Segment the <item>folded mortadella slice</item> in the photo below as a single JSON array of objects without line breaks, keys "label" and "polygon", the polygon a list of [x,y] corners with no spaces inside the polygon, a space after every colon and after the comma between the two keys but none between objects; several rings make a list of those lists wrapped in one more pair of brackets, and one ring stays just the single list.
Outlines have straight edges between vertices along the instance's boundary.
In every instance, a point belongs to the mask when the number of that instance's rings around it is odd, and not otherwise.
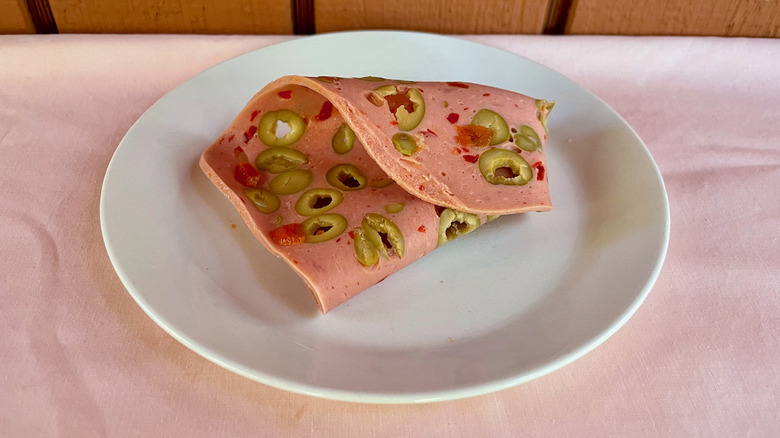
[{"label": "folded mortadella slice", "polygon": [[321,94],[335,106],[364,144],[368,153],[386,173],[408,192],[430,203],[466,212],[495,215],[548,210],[552,208],[547,179],[545,150],[547,134],[546,117],[553,104],[517,93],[488,86],[458,82],[417,82],[388,80],[376,77],[356,78],[285,76],[269,84],[264,90],[271,90],[293,84],[304,86]]},{"label": "folded mortadella slice", "polygon": [[[495,89],[472,85],[412,84],[372,79],[307,78],[294,76],[278,79],[256,94],[217,141],[201,155],[200,166],[217,188],[230,200],[256,238],[274,254],[284,260],[304,280],[321,311],[325,313],[441,245],[484,224],[493,213],[548,209],[550,205],[544,173],[544,117],[539,118],[534,101],[525,126],[507,115],[518,135],[502,144],[469,147],[458,143],[457,135],[480,143],[496,133],[489,122],[497,120],[490,114],[476,117],[461,106],[467,99],[460,90],[476,89],[483,94],[493,94]],[[457,189],[437,198],[435,189],[452,183],[448,175],[459,175],[487,185],[464,195],[469,205],[482,206],[473,213],[462,210]],[[448,111],[457,111],[476,124],[434,121],[442,112],[431,108],[443,104],[444,95],[451,100]],[[424,93],[428,109],[415,128],[399,132],[399,125],[409,129],[408,115],[416,113],[415,101]],[[374,89],[389,85],[414,96],[387,99]],[[486,168],[494,183],[486,181],[483,162],[466,158],[493,150],[497,151]],[[526,188],[521,201],[504,202],[502,189]],[[434,91],[443,86],[453,88],[434,100]],[[501,111],[507,104],[502,99],[489,107]],[[524,164],[517,165],[514,155],[523,157]],[[410,86],[419,87],[418,95],[409,92]],[[406,105],[408,114],[396,114]],[[522,180],[523,185],[514,185],[513,178]],[[447,148],[445,155],[433,148]],[[485,95],[478,100],[487,103]]]}]

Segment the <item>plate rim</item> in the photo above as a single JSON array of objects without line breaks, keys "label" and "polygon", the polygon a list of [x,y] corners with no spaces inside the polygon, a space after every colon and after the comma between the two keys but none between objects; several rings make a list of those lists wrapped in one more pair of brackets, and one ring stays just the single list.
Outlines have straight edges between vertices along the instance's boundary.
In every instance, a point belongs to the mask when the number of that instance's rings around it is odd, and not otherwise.
[{"label": "plate rim", "polygon": [[[276,43],[242,53],[215,64],[192,76],[169,90],[145,110],[130,127],[117,146],[107,167],[101,187],[99,212],[102,238],[111,263],[125,289],[144,312],[149,317],[168,334],[186,347],[207,360],[237,374],[259,383],[295,393],[327,399],[350,402],[384,404],[428,403],[460,399],[491,393],[519,385],[549,374],[574,362],[592,351],[621,329],[636,312],[652,290],[662,269],[668,250],[671,229],[670,208],[666,187],[660,171],[647,146],[631,125],[609,105],[585,87],[555,70],[529,58],[504,49],[457,37],[424,32],[408,31],[359,30],[318,34]],[[118,263],[116,249],[112,247],[106,226],[106,195],[108,176],[117,163],[116,157],[126,140],[152,109],[182,86],[217,67],[268,48],[283,45],[305,44],[313,39],[346,38],[367,34],[382,35],[414,35],[424,38],[470,45],[481,50],[488,49],[500,51],[541,67],[563,79],[595,101],[599,103],[634,136],[650,164],[659,185],[663,208],[663,240],[651,272],[644,286],[631,303],[608,327],[582,345],[526,372],[518,375],[446,390],[414,392],[384,392],[335,389],[295,381],[254,369],[249,370],[218,352],[200,345],[194,340],[172,328],[150,308],[140,292],[132,288],[132,281]]]}]

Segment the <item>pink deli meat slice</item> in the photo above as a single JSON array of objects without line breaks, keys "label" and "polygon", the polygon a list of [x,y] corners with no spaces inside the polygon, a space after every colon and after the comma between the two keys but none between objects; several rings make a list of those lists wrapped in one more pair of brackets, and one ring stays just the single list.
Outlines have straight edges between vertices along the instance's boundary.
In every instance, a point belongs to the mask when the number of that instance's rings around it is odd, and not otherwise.
[{"label": "pink deli meat slice", "polygon": [[[547,102],[509,91],[487,86],[460,82],[417,82],[386,80],[378,78],[357,79],[353,78],[285,76],[269,84],[264,90],[272,90],[288,84],[297,84],[314,90],[332,102],[363,143],[368,153],[386,173],[408,192],[430,203],[466,212],[497,215],[534,211],[546,211],[552,208],[548,185],[545,150],[547,134],[544,122],[549,108]],[[480,157],[490,149],[503,149],[518,154],[531,169],[531,180],[523,185],[490,184],[480,171]],[[472,119],[483,109],[501,117],[510,131],[505,140],[493,145],[483,146],[458,139],[460,130],[471,128]],[[392,140],[396,134],[407,134],[413,138],[419,150],[407,157],[397,150]],[[404,131],[398,117],[399,112],[423,114],[419,124]],[[522,139],[516,139],[525,132],[532,133],[538,147],[534,151],[522,150]],[[411,89],[418,92],[425,110],[415,108]],[[389,92],[395,95],[381,96]]]},{"label": "pink deli meat slice", "polygon": [[[300,77],[289,77],[273,82],[254,97],[215,143],[200,158],[201,169],[235,207],[256,238],[277,256],[283,258],[305,282],[322,312],[328,311],[431,251],[441,244],[472,230],[487,220],[486,215],[466,213],[423,197],[392,181],[401,181],[398,174],[389,179],[386,172],[395,168],[382,160],[388,152],[398,152],[381,126],[395,117],[387,110],[375,123],[336,94],[338,86],[331,90],[323,85],[352,84],[354,95],[362,80],[343,80],[331,83]],[[354,132],[354,142],[348,151],[334,147]],[[466,161],[454,154],[452,160]],[[376,87],[367,86],[367,93]],[[390,142],[388,148],[380,142]]]}]

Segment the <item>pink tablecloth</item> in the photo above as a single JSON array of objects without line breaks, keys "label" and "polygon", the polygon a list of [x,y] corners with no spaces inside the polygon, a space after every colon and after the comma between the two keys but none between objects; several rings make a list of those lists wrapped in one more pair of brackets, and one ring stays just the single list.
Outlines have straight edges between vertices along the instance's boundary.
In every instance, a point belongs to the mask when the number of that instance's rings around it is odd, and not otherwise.
[{"label": "pink tablecloth", "polygon": [[364,405],[330,401],[289,393],[236,376],[189,351],[155,325],[134,302],[115,274],[103,247],[98,215],[101,181],[115,147],[135,119],[168,90],[221,60],[289,37],[117,36],[0,36],[0,436],[355,436],[778,436],[780,429],[780,40],[673,38],[485,36],[469,38],[525,55],[565,74],[592,90],[623,115],[647,143],[664,176],[671,204],[672,232],[667,262],[650,297],[623,329],[592,353],[557,372],[518,387],[470,399],[426,405]]}]

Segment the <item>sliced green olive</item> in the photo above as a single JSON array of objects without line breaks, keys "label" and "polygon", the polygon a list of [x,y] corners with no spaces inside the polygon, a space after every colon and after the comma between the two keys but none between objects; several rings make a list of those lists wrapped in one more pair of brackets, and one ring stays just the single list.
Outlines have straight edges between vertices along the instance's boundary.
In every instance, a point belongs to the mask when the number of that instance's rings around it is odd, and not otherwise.
[{"label": "sliced green olive", "polygon": [[385,178],[374,179],[370,181],[369,185],[374,188],[384,188],[389,186],[394,183],[394,180],[388,177],[383,177]]},{"label": "sliced green olive", "polygon": [[354,132],[346,123],[342,123],[332,138],[332,149],[338,154],[346,154],[352,150],[356,137]]},{"label": "sliced green olive", "polygon": [[379,96],[383,97],[394,94],[397,94],[397,90],[395,86],[396,85],[385,85],[374,89],[374,93],[378,94]]},{"label": "sliced green olive", "polygon": [[391,203],[384,206],[384,210],[389,214],[393,214],[401,212],[404,209],[405,205],[404,203]]},{"label": "sliced green olive", "polygon": [[324,213],[331,210],[339,205],[343,200],[343,194],[338,190],[327,188],[316,188],[305,191],[300,197],[296,203],[295,208],[297,213],[303,216],[312,216]]},{"label": "sliced green olive", "polygon": [[385,81],[386,79],[380,77],[372,76],[363,76],[365,77],[357,78],[364,81],[376,82]]},{"label": "sliced green olive", "polygon": [[533,128],[527,125],[522,125],[520,129],[520,133],[515,136],[515,141],[516,145],[521,149],[528,151],[534,151],[538,149],[541,145],[541,141],[538,135]]},{"label": "sliced green olive", "polygon": [[[373,243],[378,244],[377,250],[382,254],[393,254],[399,257],[403,257],[405,250],[405,242],[400,228],[393,222],[389,219],[381,215],[373,213],[369,213],[364,218],[362,222],[362,226],[364,230],[369,229],[374,230],[379,236],[381,240],[377,243],[374,239]],[[371,235],[367,233],[367,238],[371,239]]]},{"label": "sliced green olive", "polygon": [[535,101],[537,109],[537,115],[544,129],[546,134],[548,133],[547,123],[546,125],[548,115],[555,105],[554,101],[551,102],[541,99]]},{"label": "sliced green olive", "polygon": [[327,83],[333,83],[339,80],[340,79],[339,77],[329,76],[319,76],[314,78],[315,79],[322,82]]},{"label": "sliced green olive", "polygon": [[467,234],[479,227],[481,224],[479,217],[474,214],[448,209],[444,209],[440,216],[438,231],[438,247],[462,235]]},{"label": "sliced green olive", "polygon": [[417,81],[403,80],[394,80],[397,82],[401,84],[415,84],[416,82]]},{"label": "sliced green olive", "polygon": [[413,106],[412,112],[410,113],[402,106],[397,109],[395,114],[398,122],[398,125],[401,130],[408,131],[413,129],[419,125],[423,118],[425,113],[425,103],[422,95],[416,88],[410,88],[406,94],[411,101]]},{"label": "sliced green olive", "polygon": [[[409,88],[404,94],[405,98],[411,102],[412,110],[410,113],[403,105],[398,106],[395,110],[394,114],[398,123],[399,130],[410,131],[420,124],[425,114],[425,102],[421,93],[415,88]],[[376,106],[381,106],[382,102],[376,102],[375,95],[385,97],[398,94],[399,90],[395,85],[385,85],[375,89],[369,98]]]},{"label": "sliced green olive", "polygon": [[355,235],[354,247],[355,249],[355,255],[358,261],[364,266],[369,267],[375,265],[378,261],[379,258],[377,249],[374,246],[369,240],[361,227],[357,227],[354,229]]},{"label": "sliced green olive", "polygon": [[392,142],[396,149],[402,154],[406,156],[410,156],[417,152],[419,149],[415,140],[413,136],[409,134],[405,133],[395,133],[392,138]]},{"label": "sliced green olive", "polygon": [[495,112],[487,109],[482,109],[476,113],[471,122],[472,125],[476,125],[488,128],[491,130],[491,134],[490,145],[495,145],[507,141],[510,137],[510,131],[505,119]]},{"label": "sliced green olive", "polygon": [[274,193],[281,195],[288,195],[296,193],[304,189],[310,185],[312,180],[312,173],[308,170],[296,169],[283,172],[278,175],[271,180],[269,187]]},{"label": "sliced green olive", "polygon": [[297,150],[285,147],[274,147],[265,150],[257,156],[255,163],[257,168],[273,173],[280,173],[284,171],[291,170],[300,165],[308,162],[308,158],[306,154]]},{"label": "sliced green olive", "polygon": [[388,258],[388,249],[386,245],[382,235],[376,230],[367,225],[365,218],[362,224],[363,231],[366,238],[378,252],[378,254],[384,258]]},{"label": "sliced green olive", "polygon": [[308,218],[302,224],[305,236],[304,243],[320,243],[335,238],[343,233],[347,226],[347,221],[342,215],[336,214],[323,214]]},{"label": "sliced green olive", "polygon": [[251,201],[258,211],[265,213],[272,213],[280,208],[280,201],[279,197],[267,189],[261,188],[245,188],[243,192],[247,198]]},{"label": "sliced green olive", "polygon": [[478,163],[481,172],[486,181],[495,185],[499,184],[506,185],[525,185],[530,181],[533,175],[531,167],[525,159],[515,152],[502,149],[491,149],[481,154]]},{"label": "sliced green olive", "polygon": [[358,168],[351,164],[340,164],[331,168],[326,175],[326,179],[332,186],[345,191],[353,191],[363,189],[367,184],[367,178],[360,172]]},{"label": "sliced green olive", "polygon": [[539,139],[538,135],[537,135],[535,130],[531,127],[527,125],[522,125],[520,128],[520,133],[523,135],[534,138],[537,140]]},{"label": "sliced green olive", "polygon": [[[269,146],[287,146],[297,141],[304,133],[306,126],[302,118],[297,113],[284,109],[282,110],[274,111],[267,113],[261,118],[258,128],[258,136],[263,143]],[[289,127],[290,131],[285,134],[281,137],[277,136],[277,128],[280,121]]]}]

